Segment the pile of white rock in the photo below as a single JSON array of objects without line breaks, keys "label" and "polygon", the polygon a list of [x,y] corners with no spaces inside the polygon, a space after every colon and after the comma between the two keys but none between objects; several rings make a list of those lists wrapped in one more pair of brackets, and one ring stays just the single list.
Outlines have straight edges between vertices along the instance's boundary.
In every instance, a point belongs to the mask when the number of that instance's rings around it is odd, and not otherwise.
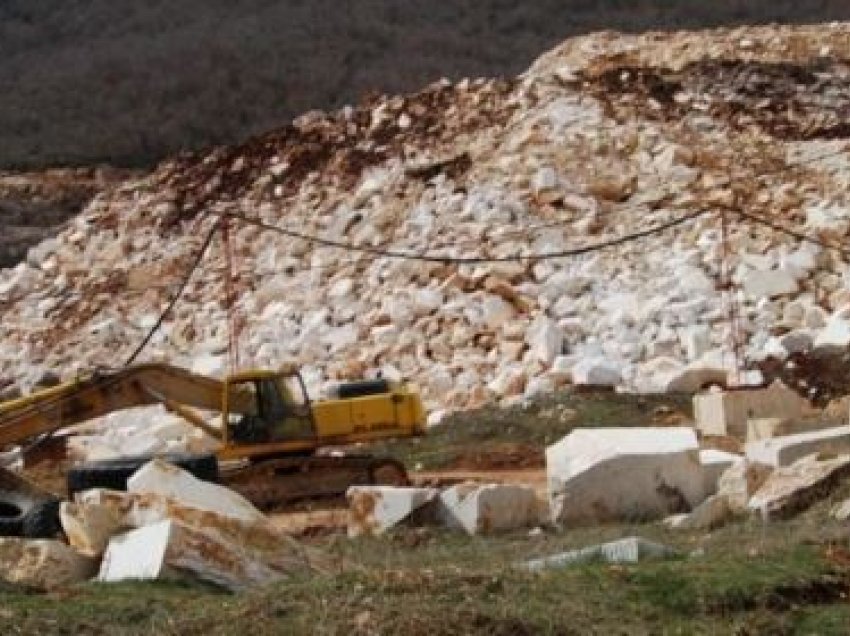
[{"label": "pile of white rock", "polygon": [[[481,80],[431,86],[417,96],[384,98],[371,107],[303,117],[293,124],[296,132],[327,131],[327,159],[304,168],[294,142],[270,135],[266,154],[251,154],[257,145],[215,151],[191,164],[169,161],[145,179],[131,181],[95,199],[65,230],[31,250],[25,262],[0,274],[4,319],[0,329],[0,378],[28,391],[48,369],[67,375],[122,360],[153,326],[219,214],[238,213],[290,231],[280,234],[233,219],[229,224],[236,320],[229,321],[225,301],[225,251],[217,240],[144,354],[148,359],[164,359],[215,375],[227,372],[228,324],[236,323],[242,365],[274,366],[297,360],[314,396],[336,380],[378,375],[417,382],[431,410],[456,410],[546,393],[571,382],[646,391],[693,390],[708,382],[724,383],[734,363],[727,297],[718,289],[723,266],[731,272],[746,357],[751,360],[850,343],[850,269],[843,255],[731,216],[724,238],[718,212],[732,204],[829,241],[844,241],[850,228],[849,169],[844,140],[795,141],[775,137],[756,126],[741,129],[700,104],[701,95],[674,95],[678,111],[615,90],[600,96],[594,77],[622,66],[678,68],[712,58],[807,65],[826,56],[848,57],[849,24],[810,27],[767,27],[640,36],[603,34],[573,39],[545,55],[512,84]],[[315,244],[291,232],[377,249],[445,257],[515,257],[564,251],[626,235],[704,209],[696,219],[640,240],[574,257],[469,264],[385,257]],[[422,106],[439,95],[441,111]],[[185,203],[187,197],[204,202],[202,211]],[[370,158],[356,170],[354,157]]]}]

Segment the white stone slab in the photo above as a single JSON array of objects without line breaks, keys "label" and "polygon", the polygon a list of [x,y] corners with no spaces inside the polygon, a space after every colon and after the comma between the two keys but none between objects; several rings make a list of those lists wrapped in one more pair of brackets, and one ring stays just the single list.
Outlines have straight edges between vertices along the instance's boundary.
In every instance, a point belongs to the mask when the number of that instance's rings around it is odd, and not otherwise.
[{"label": "white stone slab", "polygon": [[583,523],[612,520],[636,520],[662,517],[672,513],[688,511],[705,499],[706,481],[703,467],[699,459],[696,435],[691,428],[614,428],[610,429],[577,429],[546,450],[547,473],[552,520],[561,524]]},{"label": "white stone slab", "polygon": [[837,454],[850,453],[850,425],[797,434],[754,441],[745,444],[745,454],[749,460],[773,466],[786,466],[807,455],[824,451]]},{"label": "white stone slab", "polygon": [[640,537],[629,537],[623,539],[529,561],[524,564],[527,569],[534,571],[555,567],[561,567],[598,560],[610,563],[635,563],[647,559],[669,558],[677,554],[676,550],[664,545],[649,541]]}]

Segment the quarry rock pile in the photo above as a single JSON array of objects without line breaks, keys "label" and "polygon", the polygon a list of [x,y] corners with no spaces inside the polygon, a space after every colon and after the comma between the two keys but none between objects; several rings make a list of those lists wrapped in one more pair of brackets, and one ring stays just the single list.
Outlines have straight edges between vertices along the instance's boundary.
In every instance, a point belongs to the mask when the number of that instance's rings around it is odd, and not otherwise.
[{"label": "quarry rock pile", "polygon": [[[734,366],[733,330],[749,363],[850,344],[850,271],[845,253],[804,241],[738,215],[742,211],[834,244],[845,242],[850,228],[848,134],[844,113],[850,105],[850,24],[639,35],[599,34],[569,40],[543,56],[518,79],[439,82],[409,96],[381,97],[333,113],[309,112],[288,126],[234,146],[168,160],[150,174],[101,193],[57,235],[32,248],[23,263],[0,272],[0,382],[28,392],[50,369],[70,377],[80,370],[119,365],[153,327],[214,225],[228,218],[234,319],[228,321],[224,242],[217,235],[176,305],[142,355],[217,375],[227,371],[228,324],[237,330],[241,365],[273,366],[298,361],[313,396],[338,380],[375,376],[409,379],[419,385],[430,409],[452,410],[509,402],[575,382],[644,391],[699,387],[702,378],[720,382]],[[565,258],[536,258],[643,232],[682,218],[688,219],[639,239]],[[328,246],[304,239],[302,234],[373,250],[438,256],[426,262]],[[455,258],[526,258],[459,264]],[[738,309],[738,329],[731,328],[729,305]]]}]

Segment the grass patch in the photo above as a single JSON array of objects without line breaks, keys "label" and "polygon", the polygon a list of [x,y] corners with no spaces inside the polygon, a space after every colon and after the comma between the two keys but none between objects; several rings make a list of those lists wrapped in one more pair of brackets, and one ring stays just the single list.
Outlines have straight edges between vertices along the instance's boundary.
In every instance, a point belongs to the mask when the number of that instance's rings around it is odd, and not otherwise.
[{"label": "grass patch", "polygon": [[[383,539],[326,539],[323,546],[338,557],[339,571],[316,576],[305,576],[236,595],[191,583],[86,584],[54,596],[0,592],[0,632],[7,634],[239,634],[388,634],[586,634],[847,633],[846,591],[850,585],[850,572],[825,558],[825,550],[804,530],[800,538],[807,543],[787,543],[787,533],[801,530],[779,524],[764,531],[745,523],[732,525],[721,536],[675,535],[657,524],[638,526],[616,525],[531,536],[525,533],[489,538],[468,537],[443,531],[404,530]],[[515,566],[523,560],[629,534],[637,534],[678,547],[681,558],[628,565],[593,563],[531,574]],[[689,555],[695,547],[703,547],[705,554]],[[411,532],[418,534],[418,542],[409,541]]]},{"label": "grass patch", "polygon": [[691,417],[691,396],[614,394],[604,392],[580,394],[564,390],[552,396],[508,408],[489,407],[450,415],[444,423],[429,430],[425,437],[409,440],[395,440],[370,446],[372,452],[391,455],[405,462],[408,466],[426,469],[461,468],[525,468],[543,465],[543,449],[578,427],[644,426],[673,424]]}]

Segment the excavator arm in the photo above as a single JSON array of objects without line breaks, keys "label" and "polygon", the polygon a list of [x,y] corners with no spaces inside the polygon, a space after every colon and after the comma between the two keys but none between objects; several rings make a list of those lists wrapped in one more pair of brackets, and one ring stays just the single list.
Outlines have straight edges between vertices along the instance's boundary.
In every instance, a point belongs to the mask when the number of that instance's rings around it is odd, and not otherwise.
[{"label": "excavator arm", "polygon": [[[12,444],[18,444],[47,433],[120,410],[140,406],[161,404],[211,435],[221,437],[220,431],[207,423],[192,407],[209,411],[221,411],[224,382],[165,364],[143,364],[108,373],[97,373],[36,392],[27,396],[0,404],[0,448]],[[250,408],[250,396],[229,395],[228,403],[230,411],[243,412]]]}]

